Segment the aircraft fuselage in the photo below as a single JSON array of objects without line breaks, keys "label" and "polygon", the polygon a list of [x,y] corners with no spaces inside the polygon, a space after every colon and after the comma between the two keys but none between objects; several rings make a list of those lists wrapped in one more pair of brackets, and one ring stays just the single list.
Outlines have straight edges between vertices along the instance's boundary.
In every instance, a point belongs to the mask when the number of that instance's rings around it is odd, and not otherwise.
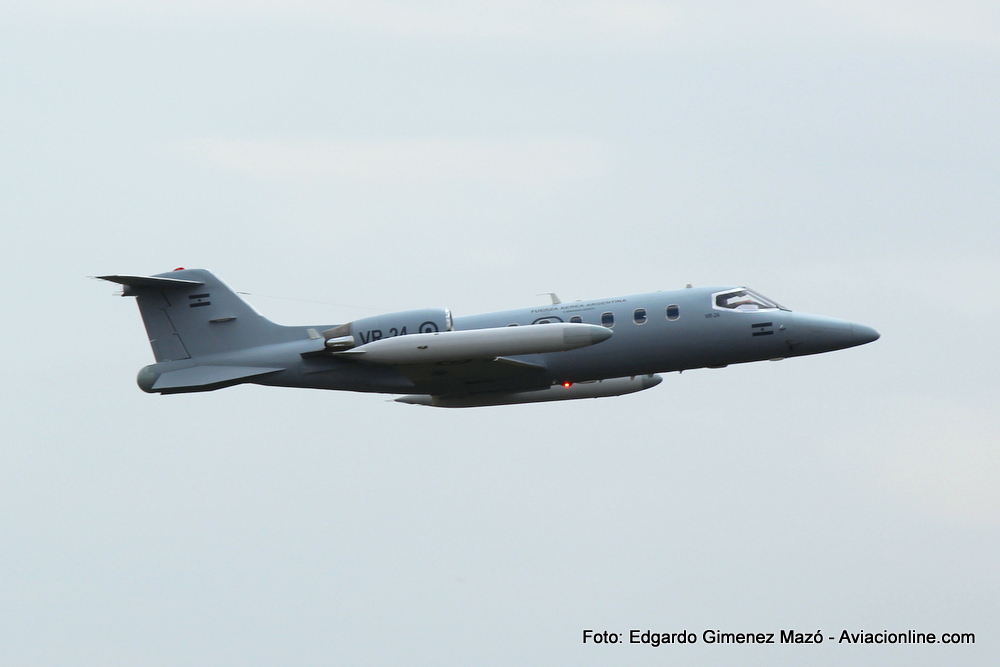
[{"label": "aircraft fuselage", "polygon": [[374,316],[335,326],[281,326],[268,321],[207,270],[181,270],[155,276],[103,276],[125,286],[123,296],[136,296],[157,362],[141,370],[137,379],[142,390],[158,393],[206,391],[241,383],[402,394],[404,402],[457,407],[618,395],[648,388],[661,381],[654,374],[821,353],[869,343],[880,336],[874,329],[846,321],[794,312],[744,287],[693,288],[540,306],[454,318],[447,309],[427,309]]}]

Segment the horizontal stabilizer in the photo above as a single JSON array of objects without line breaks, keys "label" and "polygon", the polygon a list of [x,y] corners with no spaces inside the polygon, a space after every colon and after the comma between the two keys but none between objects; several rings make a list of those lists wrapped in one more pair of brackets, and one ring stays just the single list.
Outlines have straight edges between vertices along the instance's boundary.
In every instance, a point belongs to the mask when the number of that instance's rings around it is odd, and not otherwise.
[{"label": "horizontal stabilizer", "polygon": [[162,289],[177,288],[184,288],[205,284],[199,281],[170,278],[126,275],[108,275],[106,276],[96,276],[96,278],[136,288],[158,288]]},{"label": "horizontal stabilizer", "polygon": [[261,375],[277,372],[285,369],[280,368],[230,366],[195,366],[179,370],[166,372],[158,376],[148,389],[144,386],[140,375],[140,387],[151,392],[173,391],[181,389],[188,389],[202,387],[207,389]]}]

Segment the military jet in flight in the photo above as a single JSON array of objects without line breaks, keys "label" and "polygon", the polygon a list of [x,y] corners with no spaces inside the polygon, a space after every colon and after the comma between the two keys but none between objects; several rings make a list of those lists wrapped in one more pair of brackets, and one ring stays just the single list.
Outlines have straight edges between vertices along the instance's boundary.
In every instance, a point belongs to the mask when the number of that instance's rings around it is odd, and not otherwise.
[{"label": "military jet in flight", "polygon": [[552,295],[551,305],[460,317],[443,308],[394,312],[336,325],[283,327],[264,318],[211,272],[201,269],[180,269],[151,276],[117,275],[97,276],[123,286],[122,296],[136,297],[156,362],[140,370],[136,382],[145,392],[165,394],[208,391],[243,383],[278,386],[402,394],[398,402],[441,407],[469,407],[615,396],[645,390],[661,383],[660,373],[817,354],[865,344],[880,338],[875,329],[846,321],[794,312],[743,286],[726,286],[683,289],[567,303]]}]

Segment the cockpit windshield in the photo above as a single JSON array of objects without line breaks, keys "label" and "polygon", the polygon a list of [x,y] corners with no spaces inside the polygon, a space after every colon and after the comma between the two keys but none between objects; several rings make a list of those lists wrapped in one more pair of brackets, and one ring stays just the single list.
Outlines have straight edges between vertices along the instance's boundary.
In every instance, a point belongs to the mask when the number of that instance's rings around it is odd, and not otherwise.
[{"label": "cockpit windshield", "polygon": [[742,288],[712,294],[714,308],[742,312],[756,312],[781,309],[788,310],[778,304],[748,289]]}]

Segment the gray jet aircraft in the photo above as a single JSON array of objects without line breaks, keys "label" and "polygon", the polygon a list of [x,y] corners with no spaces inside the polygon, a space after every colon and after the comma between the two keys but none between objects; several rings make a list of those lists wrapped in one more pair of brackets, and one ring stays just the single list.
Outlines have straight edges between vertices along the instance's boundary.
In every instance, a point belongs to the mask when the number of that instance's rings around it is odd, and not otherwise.
[{"label": "gray jet aircraft", "polygon": [[143,391],[163,394],[208,391],[243,383],[266,385],[402,394],[398,402],[441,407],[470,407],[623,395],[650,388],[662,382],[659,373],[816,354],[866,344],[880,338],[875,329],[850,322],[791,311],[743,286],[692,288],[561,304],[553,294],[551,305],[460,317],[441,307],[383,314],[333,326],[282,326],[265,319],[212,273],[201,269],[179,269],[153,276],[109,275],[98,278],[123,285],[122,295],[136,297],[156,363],[141,369],[136,380]]}]

